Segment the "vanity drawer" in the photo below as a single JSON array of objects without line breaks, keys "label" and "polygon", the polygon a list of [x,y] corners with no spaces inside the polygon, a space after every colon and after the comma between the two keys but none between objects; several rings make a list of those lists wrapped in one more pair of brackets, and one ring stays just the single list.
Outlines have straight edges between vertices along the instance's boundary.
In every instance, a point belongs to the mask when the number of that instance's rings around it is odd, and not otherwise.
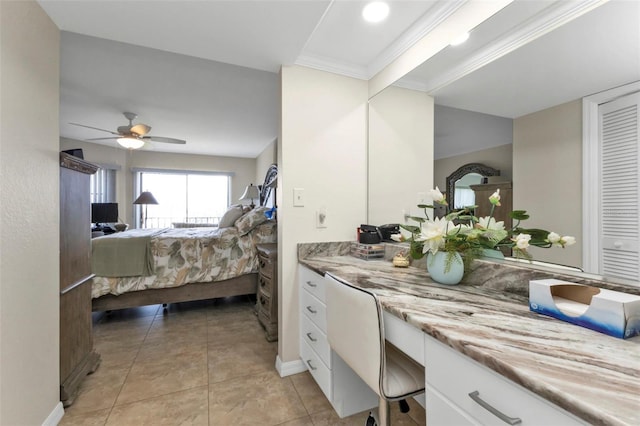
[{"label": "vanity drawer", "polygon": [[301,339],[318,354],[324,363],[331,369],[331,350],[325,333],[322,332],[311,320],[304,316],[303,315],[301,322]]},{"label": "vanity drawer", "polygon": [[585,424],[578,418],[503,377],[472,359],[462,354],[431,337],[425,336],[426,369],[425,373],[427,385],[436,390],[444,398],[481,424],[492,425],[505,425],[504,421],[474,400],[469,394],[473,394],[507,417],[522,419],[522,425],[572,425]]},{"label": "vanity drawer", "polygon": [[466,413],[435,390],[427,383],[425,391],[425,395],[427,424],[430,426],[447,426],[451,425],[462,426],[470,426],[478,423]]},{"label": "vanity drawer", "polygon": [[424,366],[425,362],[424,349],[425,351],[424,338],[425,334],[421,330],[386,311],[383,311],[383,317],[385,332],[385,336],[386,340],[394,345],[411,358],[420,364]]},{"label": "vanity drawer", "polygon": [[326,333],[327,324],[326,321],[326,305],[312,295],[306,290],[301,290],[301,311],[324,333]]},{"label": "vanity drawer", "polygon": [[321,275],[303,266],[300,266],[299,271],[299,279],[302,287],[308,291],[316,297],[322,302],[326,302],[325,291],[324,277]]},{"label": "vanity drawer", "polygon": [[332,391],[331,370],[322,362],[317,354],[309,346],[306,341],[302,341],[300,345],[301,356],[302,360],[329,401],[332,401]]}]

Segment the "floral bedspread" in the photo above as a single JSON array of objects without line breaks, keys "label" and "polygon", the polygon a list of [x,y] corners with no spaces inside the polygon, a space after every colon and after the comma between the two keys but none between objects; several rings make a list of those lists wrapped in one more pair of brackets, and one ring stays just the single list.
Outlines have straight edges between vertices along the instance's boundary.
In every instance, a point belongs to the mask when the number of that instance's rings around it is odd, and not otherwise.
[{"label": "floral bedspread", "polygon": [[245,235],[241,235],[235,226],[227,228],[196,228],[168,229],[152,237],[150,243],[154,259],[155,273],[150,276],[141,276],[120,278],[94,277],[92,287],[92,297],[96,298],[106,294],[119,295],[128,292],[149,289],[176,287],[190,283],[201,282],[220,281],[251,273],[257,272],[258,264],[256,244],[277,242],[276,223],[268,222],[257,226]]}]

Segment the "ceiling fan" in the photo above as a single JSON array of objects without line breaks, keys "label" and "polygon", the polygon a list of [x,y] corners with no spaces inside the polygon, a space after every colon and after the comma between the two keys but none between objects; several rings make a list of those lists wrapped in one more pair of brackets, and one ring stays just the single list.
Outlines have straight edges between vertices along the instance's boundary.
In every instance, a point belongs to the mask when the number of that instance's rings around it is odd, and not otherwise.
[{"label": "ceiling fan", "polygon": [[92,129],[107,132],[115,136],[108,137],[87,139],[88,140],[101,140],[116,139],[119,144],[125,148],[132,149],[138,149],[144,146],[145,142],[149,141],[178,144],[186,144],[186,140],[165,137],[153,136],[146,136],[151,129],[148,125],[140,123],[134,125],[132,122],[138,115],[130,112],[124,112],[123,115],[129,120],[129,124],[125,126],[119,126],[116,132],[76,123],[68,123],[73,125]]}]

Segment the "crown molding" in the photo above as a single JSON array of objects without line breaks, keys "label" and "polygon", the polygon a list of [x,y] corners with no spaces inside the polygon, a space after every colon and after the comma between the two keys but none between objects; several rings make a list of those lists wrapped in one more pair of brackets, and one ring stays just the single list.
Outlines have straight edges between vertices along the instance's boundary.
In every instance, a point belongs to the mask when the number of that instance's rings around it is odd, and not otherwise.
[{"label": "crown molding", "polygon": [[352,64],[341,63],[326,57],[306,55],[302,55],[295,60],[295,65],[303,66],[323,71],[329,72],[367,81],[369,78],[365,67]]},{"label": "crown molding", "polygon": [[468,0],[440,0],[430,8],[410,27],[397,39],[388,47],[381,52],[367,68],[367,74],[369,79],[375,75],[391,63],[416,43],[427,35],[440,24],[468,2]]},{"label": "crown molding", "polygon": [[524,22],[519,26],[506,33],[494,42],[489,44],[453,68],[426,81],[418,82],[409,80],[402,83],[397,82],[396,85],[402,87],[406,85],[423,87],[420,90],[432,93],[513,51],[605,3],[610,0],[573,0],[556,2]]},{"label": "crown molding", "polygon": [[397,87],[418,91],[427,92],[427,88],[426,84],[418,80],[404,79],[400,79],[393,83],[392,86]]},{"label": "crown molding", "polygon": [[[368,80],[396,59],[403,53],[454,13],[470,0],[441,0],[436,3],[419,19],[395,41],[378,55],[371,64],[364,66],[339,62],[331,58],[314,55],[301,55],[296,59],[295,64],[359,79]],[[309,37],[307,43],[312,37],[335,1],[332,0],[316,27]]]}]

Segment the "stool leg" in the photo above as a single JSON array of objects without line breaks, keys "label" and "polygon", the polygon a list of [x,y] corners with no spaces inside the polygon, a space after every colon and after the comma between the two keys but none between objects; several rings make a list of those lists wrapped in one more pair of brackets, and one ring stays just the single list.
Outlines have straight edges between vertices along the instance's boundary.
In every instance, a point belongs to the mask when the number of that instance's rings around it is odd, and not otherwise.
[{"label": "stool leg", "polygon": [[391,426],[390,419],[390,409],[389,402],[381,396],[379,397],[378,416],[378,426]]}]

